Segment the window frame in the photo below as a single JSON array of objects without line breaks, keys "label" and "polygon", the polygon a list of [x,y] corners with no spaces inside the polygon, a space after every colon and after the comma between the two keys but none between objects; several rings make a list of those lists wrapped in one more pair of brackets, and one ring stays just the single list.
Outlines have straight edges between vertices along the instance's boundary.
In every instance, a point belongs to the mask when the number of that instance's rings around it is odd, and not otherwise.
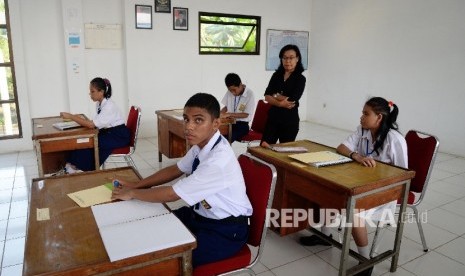
[{"label": "window frame", "polygon": [[[260,55],[260,45],[261,23],[261,17],[257,16],[237,14],[216,13],[208,12],[199,12],[198,19],[199,25],[198,47],[200,55]],[[233,49],[243,49],[248,40],[252,32],[249,35],[241,48],[237,47],[201,47],[201,39],[202,35],[201,31],[201,27],[203,23],[212,23],[220,25],[228,25],[251,26],[255,26],[256,35],[255,40],[256,44],[255,51],[251,52],[232,52],[202,51],[202,48],[210,48]],[[202,16],[206,16],[227,17],[234,18],[253,19],[257,21],[255,24],[251,23],[225,22],[212,21],[202,20]]]},{"label": "window frame", "polygon": [[8,0],[4,0],[5,10],[5,24],[0,24],[0,29],[6,29],[8,36],[8,42],[10,59],[9,62],[4,62],[0,63],[0,67],[5,67],[10,68],[11,72],[14,99],[2,100],[0,98],[0,104],[10,104],[14,103],[16,107],[16,115],[18,123],[18,134],[10,135],[0,135],[0,140],[22,138],[23,134],[20,113],[20,109],[18,99],[17,86],[16,81],[14,60],[11,37],[12,36],[11,32],[10,21]]}]

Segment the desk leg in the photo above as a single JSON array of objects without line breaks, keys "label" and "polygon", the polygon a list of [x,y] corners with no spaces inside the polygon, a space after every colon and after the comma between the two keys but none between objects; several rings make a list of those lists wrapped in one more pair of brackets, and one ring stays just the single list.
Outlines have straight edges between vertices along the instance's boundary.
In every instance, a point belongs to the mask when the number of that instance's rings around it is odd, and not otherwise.
[{"label": "desk leg", "polygon": [[353,197],[349,197],[347,202],[346,213],[346,224],[344,228],[344,232],[342,248],[339,270],[339,276],[345,276],[347,272],[347,265],[349,257],[350,241],[352,231],[353,215],[355,205],[355,201]]},{"label": "desk leg", "polygon": [[403,187],[403,195],[402,202],[400,207],[397,225],[396,235],[395,239],[394,250],[395,254],[392,258],[390,270],[390,272],[395,272],[397,268],[400,249],[401,241],[403,233],[404,222],[406,218],[406,211],[405,213],[406,208],[409,190],[410,184],[410,180],[408,180]]},{"label": "desk leg", "polygon": [[39,141],[36,141],[35,144],[36,155],[38,164],[38,169],[39,177],[44,177],[43,165],[42,160],[41,148],[40,143]]},{"label": "desk leg", "polygon": [[182,256],[182,275],[186,275],[188,276],[192,275],[193,271],[192,264],[192,251],[190,250],[188,251],[183,253]]},{"label": "desk leg", "polygon": [[162,154],[160,150],[158,152],[158,158],[159,162],[162,162]]},{"label": "desk leg", "polygon": [[100,170],[99,155],[98,139],[98,135],[97,133],[94,137],[94,152],[95,168],[96,170]]}]

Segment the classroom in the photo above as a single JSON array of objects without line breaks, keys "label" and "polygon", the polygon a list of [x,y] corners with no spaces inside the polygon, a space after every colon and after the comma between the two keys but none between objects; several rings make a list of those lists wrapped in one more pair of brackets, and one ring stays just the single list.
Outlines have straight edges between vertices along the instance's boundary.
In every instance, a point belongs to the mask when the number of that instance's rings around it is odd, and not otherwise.
[{"label": "classroom", "polygon": [[[123,0],[4,0],[8,3],[9,20],[16,85],[16,94],[21,123],[21,135],[14,138],[0,138],[0,237],[1,275],[21,275],[23,259],[22,250],[25,242],[28,201],[28,182],[37,176],[37,162],[33,149],[33,118],[57,116],[63,111],[85,114],[91,118],[95,112],[95,103],[89,100],[89,81],[96,76],[108,78],[112,82],[114,100],[126,115],[132,105],[140,106],[142,113],[135,160],[142,177],[176,161],[165,158],[160,164],[157,155],[157,110],[181,109],[189,97],[198,92],[210,93],[220,101],[226,91],[224,76],[232,71],[239,74],[243,82],[254,91],[255,99],[262,99],[273,71],[266,70],[267,30],[287,30],[308,32],[308,69],[303,72],[307,82],[300,104],[299,113],[301,121],[298,139],[307,139],[335,147],[358,125],[364,101],[373,96],[380,96],[394,102],[401,109],[398,121],[402,134],[413,128],[437,136],[440,141],[439,151],[430,181],[428,194],[420,209],[428,212],[428,221],[423,228],[430,248],[427,253],[423,252],[415,224],[407,225],[404,233],[397,272],[390,274],[387,261],[375,266],[374,275],[461,275],[465,265],[465,217],[461,211],[465,206],[465,131],[460,118],[465,118],[464,72],[465,68],[465,30],[463,26],[464,0],[394,0],[294,0],[290,1],[266,0],[246,1],[206,0],[200,1],[170,0],[171,7],[187,8],[187,29],[175,30],[173,12],[155,12],[154,0],[127,1]],[[284,237],[268,231],[267,246],[259,264],[254,270],[259,275],[337,275],[340,250],[326,247],[308,248],[298,244],[299,237],[307,233],[301,232]],[[260,51],[259,55],[199,55],[199,12],[261,16]],[[85,24],[101,24],[118,27],[121,38],[116,48],[85,48]],[[135,5],[152,6],[152,29],[135,28]],[[233,143],[233,150],[239,154],[247,150],[247,144]]]}]

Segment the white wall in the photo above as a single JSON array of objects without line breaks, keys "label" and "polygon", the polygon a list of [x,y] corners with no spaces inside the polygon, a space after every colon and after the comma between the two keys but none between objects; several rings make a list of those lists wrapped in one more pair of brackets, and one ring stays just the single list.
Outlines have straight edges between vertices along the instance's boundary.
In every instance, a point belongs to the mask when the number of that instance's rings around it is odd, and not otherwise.
[{"label": "white wall", "polygon": [[[124,33],[123,50],[107,50],[85,49],[81,67],[88,81],[97,76],[108,77],[112,83],[114,93],[112,97],[126,113],[130,105],[139,105],[143,110],[140,137],[156,136],[156,123],[155,110],[182,107],[189,96],[200,91],[210,93],[221,99],[225,92],[224,77],[228,72],[237,72],[245,83],[254,91],[257,99],[262,97],[272,72],[265,71],[266,43],[266,29],[273,29],[309,31],[311,1],[303,0],[295,0],[293,4],[283,6],[280,0],[233,1],[223,0],[205,0],[201,1],[171,0],[172,7],[183,7],[189,9],[189,31],[174,31],[172,25],[172,13],[153,13],[153,30],[134,29],[134,4],[155,5],[153,0],[128,1],[124,0],[81,0],[83,23],[123,24]],[[67,73],[70,65],[66,58],[65,36],[66,32],[63,21],[67,19],[66,9],[62,9],[62,1],[58,0],[10,0],[10,13],[12,28],[14,57],[17,70],[18,92],[24,135],[22,139],[0,140],[0,152],[32,149],[30,118],[58,115],[60,111],[65,111],[77,108],[70,101],[70,91]],[[256,15],[262,17],[261,40],[260,56],[211,56],[198,54],[198,11]],[[90,99],[79,109],[88,116],[93,117],[92,103]],[[306,118],[306,114],[307,88],[301,103],[301,118]],[[88,97],[88,89],[83,89],[81,97]]]},{"label": "white wall", "polygon": [[390,0],[366,1],[314,0],[312,4],[311,23],[311,48],[310,52],[311,76],[307,86],[308,92],[308,120],[345,129],[354,130],[359,121],[363,105],[369,96],[381,96],[396,103],[400,110],[398,122],[403,133],[410,129],[418,129],[437,135],[440,140],[440,151],[465,156],[465,130],[463,121],[465,117],[465,30],[464,26],[465,0]]},{"label": "white wall", "polygon": [[[223,80],[227,72],[238,72],[246,84],[255,91],[256,99],[261,97],[272,72],[265,71],[266,42],[266,29],[310,30],[309,71],[304,72],[307,77],[307,87],[300,110],[302,119],[351,130],[357,126],[363,102],[370,96],[382,96],[395,102],[400,108],[399,124],[403,132],[411,128],[419,129],[438,135],[441,141],[440,150],[465,156],[463,119],[464,113],[465,31],[464,26],[465,2],[461,0],[345,0],[295,0],[293,5],[283,5],[281,0],[232,1],[222,0],[206,0],[200,1],[172,0],[172,6],[189,8],[189,31],[172,31],[172,14],[153,13],[154,29],[137,31],[134,27],[134,1],[117,0],[82,0],[82,23],[124,24],[124,41],[122,50],[84,50],[84,66],[88,81],[96,76],[108,77],[113,84],[114,98],[126,113],[129,105],[140,105],[143,110],[141,136],[156,136],[155,110],[182,107],[188,97],[198,91],[211,93],[220,98],[225,91]],[[24,138],[0,141],[0,152],[32,149],[30,118],[56,115],[70,108],[66,68],[62,2],[58,0],[19,0],[9,2],[18,93]],[[198,56],[198,11],[221,12],[262,16],[261,51],[260,56]],[[81,111],[92,117],[92,103],[89,99]],[[137,4],[153,5],[153,0],[139,0]],[[81,97],[89,97],[85,88]]]},{"label": "white wall", "polygon": [[[182,108],[186,100],[193,94],[197,92],[205,92],[214,94],[220,101],[226,91],[224,80],[225,75],[230,72],[237,72],[241,77],[243,82],[254,91],[256,99],[261,98],[267,85],[272,72],[265,71],[266,43],[266,29],[285,29],[309,31],[310,21],[310,2],[305,0],[294,1],[295,5],[286,5],[284,9],[280,0],[234,1],[220,0],[184,1],[171,1],[173,7],[185,7],[189,9],[189,31],[174,31],[172,25],[172,14],[162,13],[155,13],[153,18],[154,24],[154,30],[142,30],[134,28],[134,4],[128,1],[124,2],[126,24],[127,68],[129,104],[136,104],[142,106],[142,136],[156,136],[156,130],[155,111],[163,109]],[[198,11],[241,14],[261,16],[261,47],[259,56],[251,56],[229,55],[198,55]],[[306,96],[302,100],[301,117],[306,118]],[[153,5],[153,0],[138,1],[138,4]]]}]

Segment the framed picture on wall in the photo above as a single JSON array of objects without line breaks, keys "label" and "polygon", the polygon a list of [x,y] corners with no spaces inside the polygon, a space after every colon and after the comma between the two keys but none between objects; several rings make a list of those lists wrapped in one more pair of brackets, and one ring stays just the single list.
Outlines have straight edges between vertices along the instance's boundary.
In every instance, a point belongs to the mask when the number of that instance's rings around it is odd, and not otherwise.
[{"label": "framed picture on wall", "polygon": [[176,30],[188,30],[188,10],[187,8],[173,7],[173,29]]},{"label": "framed picture on wall", "polygon": [[160,13],[170,13],[171,11],[171,0],[155,0],[155,12]]},{"label": "framed picture on wall", "polygon": [[135,5],[135,25],[136,29],[152,29],[152,6],[144,5]]}]

